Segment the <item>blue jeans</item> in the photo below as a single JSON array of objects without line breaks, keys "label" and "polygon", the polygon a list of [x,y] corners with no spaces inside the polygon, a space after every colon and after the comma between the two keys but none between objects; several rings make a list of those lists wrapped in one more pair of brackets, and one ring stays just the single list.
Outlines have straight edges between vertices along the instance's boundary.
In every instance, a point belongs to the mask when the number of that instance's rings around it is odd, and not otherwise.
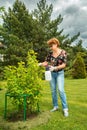
[{"label": "blue jeans", "polygon": [[62,71],[55,72],[51,72],[52,74],[52,80],[50,82],[51,89],[52,95],[53,106],[56,107],[58,106],[58,102],[57,91],[57,86],[58,88],[59,95],[62,103],[62,108],[64,109],[68,108],[66,99],[66,95],[64,89],[64,70],[60,70]]}]

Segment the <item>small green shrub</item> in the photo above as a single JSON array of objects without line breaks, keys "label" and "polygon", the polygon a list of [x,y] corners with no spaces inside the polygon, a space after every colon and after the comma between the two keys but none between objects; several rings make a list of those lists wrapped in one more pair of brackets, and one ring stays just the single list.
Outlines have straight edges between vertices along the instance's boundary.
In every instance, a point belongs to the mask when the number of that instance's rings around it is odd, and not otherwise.
[{"label": "small green shrub", "polygon": [[86,78],[86,70],[84,61],[82,57],[78,54],[76,57],[75,61],[73,63],[72,73],[72,77],[78,79],[82,78]]},{"label": "small green shrub", "polygon": [[19,106],[19,110],[22,110],[23,104],[23,98],[19,98],[19,95],[25,94],[29,94],[32,95],[28,98],[27,99],[27,106],[28,110],[32,111],[31,112],[35,110],[38,102],[39,102],[41,94],[41,90],[43,85],[43,82],[41,78],[40,79],[42,72],[42,71],[38,65],[38,61],[36,59],[36,55],[32,49],[29,53],[28,51],[27,62],[26,66],[24,62],[20,62],[18,63],[18,67],[14,66],[9,66],[5,68],[5,76],[7,80],[7,93],[10,93],[10,98],[12,98],[12,103]]}]

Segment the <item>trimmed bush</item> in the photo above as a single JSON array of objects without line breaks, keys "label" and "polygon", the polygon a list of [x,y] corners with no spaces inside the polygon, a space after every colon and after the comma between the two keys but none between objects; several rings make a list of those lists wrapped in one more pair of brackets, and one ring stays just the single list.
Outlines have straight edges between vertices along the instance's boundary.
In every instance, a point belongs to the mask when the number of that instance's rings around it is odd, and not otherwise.
[{"label": "trimmed bush", "polygon": [[76,58],[73,63],[72,73],[72,77],[76,79],[86,78],[86,70],[84,61],[82,57],[78,54],[76,57]]}]

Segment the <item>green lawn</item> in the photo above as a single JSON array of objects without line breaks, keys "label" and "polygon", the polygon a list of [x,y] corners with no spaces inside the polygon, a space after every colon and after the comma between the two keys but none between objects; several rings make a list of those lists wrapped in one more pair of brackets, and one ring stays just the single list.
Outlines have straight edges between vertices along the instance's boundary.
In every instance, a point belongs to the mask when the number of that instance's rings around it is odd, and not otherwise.
[{"label": "green lawn", "polygon": [[[5,89],[1,90],[0,93],[0,130],[87,130],[87,79],[81,79],[75,80],[69,79],[65,79],[65,89],[66,91],[69,108],[69,117],[67,117],[67,118],[63,116],[61,104],[60,99],[59,97],[59,111],[57,111],[52,113],[51,114],[50,109],[52,109],[52,105],[51,98],[50,88],[48,82],[44,82],[43,88],[41,101],[40,104],[40,112],[36,117],[28,118],[25,122],[23,121],[10,122],[6,121],[3,119],[4,111],[4,97]],[[9,100],[9,104],[8,111],[12,110],[12,106]],[[1,83],[0,81],[0,85],[3,84],[3,85],[6,83]]]}]

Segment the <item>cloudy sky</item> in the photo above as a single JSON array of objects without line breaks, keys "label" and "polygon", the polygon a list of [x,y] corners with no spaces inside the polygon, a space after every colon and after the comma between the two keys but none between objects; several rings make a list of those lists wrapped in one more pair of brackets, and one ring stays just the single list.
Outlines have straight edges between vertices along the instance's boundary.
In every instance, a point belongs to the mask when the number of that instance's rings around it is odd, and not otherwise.
[{"label": "cloudy sky", "polygon": [[[52,3],[53,7],[53,9],[52,18],[54,19],[60,14],[61,14],[63,18],[63,22],[60,24],[60,28],[63,28],[64,30],[64,32],[62,33],[69,34],[71,36],[72,36],[78,33],[79,31],[80,33],[81,34],[79,38],[83,40],[83,46],[86,47],[87,47],[87,1],[85,0],[46,0],[48,5]],[[29,9],[29,11],[34,10],[36,7],[37,9],[37,3],[41,0],[19,0],[25,3],[27,9]],[[8,7],[11,7],[15,1],[16,0],[0,0],[0,6],[4,6],[7,11]]]}]

